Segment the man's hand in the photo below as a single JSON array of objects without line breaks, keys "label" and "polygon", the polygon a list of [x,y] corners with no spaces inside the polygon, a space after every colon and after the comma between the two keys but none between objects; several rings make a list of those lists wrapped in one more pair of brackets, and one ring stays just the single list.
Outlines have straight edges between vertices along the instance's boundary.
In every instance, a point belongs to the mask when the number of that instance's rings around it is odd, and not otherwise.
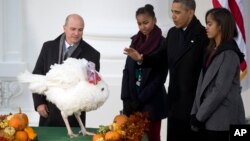
[{"label": "man's hand", "polygon": [[37,111],[39,114],[41,116],[45,118],[49,117],[48,116],[48,112],[49,112],[46,104],[42,104],[37,107]]},{"label": "man's hand", "polygon": [[140,62],[144,61],[143,60],[143,58],[142,54],[139,54],[139,52],[132,48],[125,48],[124,50],[124,54],[128,55],[129,56],[134,60]]}]

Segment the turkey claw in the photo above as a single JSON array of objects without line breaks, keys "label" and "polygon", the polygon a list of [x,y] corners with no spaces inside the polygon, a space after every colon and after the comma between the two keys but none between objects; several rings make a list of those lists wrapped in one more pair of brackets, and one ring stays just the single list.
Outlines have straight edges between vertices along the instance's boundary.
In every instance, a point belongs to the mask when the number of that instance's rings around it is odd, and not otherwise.
[{"label": "turkey claw", "polygon": [[94,135],[96,134],[91,132],[85,131],[85,132],[80,130],[79,133],[80,135],[82,132],[83,136],[88,135]]},{"label": "turkey claw", "polygon": [[68,134],[69,138],[74,138],[79,136],[76,134]]}]

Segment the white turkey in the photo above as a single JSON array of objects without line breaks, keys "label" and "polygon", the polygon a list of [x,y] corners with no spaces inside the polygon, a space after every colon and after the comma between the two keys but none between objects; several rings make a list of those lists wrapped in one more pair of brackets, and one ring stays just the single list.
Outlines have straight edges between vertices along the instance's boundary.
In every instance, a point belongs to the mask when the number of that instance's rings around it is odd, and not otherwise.
[{"label": "white turkey", "polygon": [[18,76],[18,81],[29,84],[29,88],[33,93],[37,93],[42,95],[46,95],[47,99],[56,105],[60,110],[68,132],[69,137],[72,138],[78,135],[74,134],[69,124],[67,117],[74,114],[80,126],[83,135],[90,134],[92,133],[87,132],[80,118],[81,110],[86,112],[90,111],[95,110],[104,104],[108,97],[109,93],[108,86],[99,75],[99,74],[95,69],[95,64],[84,59],[69,58],[62,63],[64,64],[58,64],[52,65],[49,72],[45,75],[33,74],[27,71],[23,73]]}]

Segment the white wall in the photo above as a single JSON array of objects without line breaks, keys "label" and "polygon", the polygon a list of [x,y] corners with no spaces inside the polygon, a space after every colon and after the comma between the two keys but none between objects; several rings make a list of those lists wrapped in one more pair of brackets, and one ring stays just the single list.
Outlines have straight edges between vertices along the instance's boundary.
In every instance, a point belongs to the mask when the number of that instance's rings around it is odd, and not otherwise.
[{"label": "white wall", "polygon": [[[59,34],[63,32],[63,25],[66,16],[71,13],[77,13],[83,16],[86,24],[83,39],[85,40],[101,52],[101,74],[110,86],[110,96],[106,103],[98,110],[87,113],[87,127],[97,127],[101,124],[108,124],[112,122],[114,116],[119,113],[122,107],[122,103],[120,99],[120,95],[122,71],[125,61],[125,56],[122,49],[130,44],[130,36],[136,33],[138,29],[135,19],[135,12],[137,8],[143,6],[147,3],[151,3],[155,8],[156,15],[158,20],[158,24],[163,30],[165,36],[167,31],[173,24],[171,18],[170,8],[172,1],[170,0],[93,0],[29,0],[0,0],[0,22],[0,38],[0,98],[0,107],[1,113],[15,112],[20,105],[29,116],[31,125],[37,125],[38,121],[38,116],[33,107],[32,97],[30,92],[24,84],[21,88],[15,81],[16,75],[26,69],[32,71],[41,48],[44,41],[55,39]],[[205,12],[212,7],[210,0],[197,0],[197,6],[196,15],[205,26]],[[250,95],[247,91],[243,96],[247,115],[250,116]],[[249,38],[249,20],[249,11],[243,15],[247,18],[246,29],[247,37]],[[166,119],[162,126],[162,140],[166,140]],[[243,85],[249,85],[249,76],[243,81]],[[3,101],[4,95],[8,95],[10,97],[5,99],[5,105]],[[250,8],[250,1],[247,1],[245,6]],[[247,54],[250,54],[249,49]]]}]

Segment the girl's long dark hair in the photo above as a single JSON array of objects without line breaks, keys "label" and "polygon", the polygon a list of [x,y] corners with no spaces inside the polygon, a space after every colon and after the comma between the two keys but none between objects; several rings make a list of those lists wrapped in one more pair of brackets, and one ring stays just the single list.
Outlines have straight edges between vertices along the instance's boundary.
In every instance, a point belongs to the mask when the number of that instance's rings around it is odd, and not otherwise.
[{"label": "girl's long dark hair", "polygon": [[[221,30],[221,41],[219,45],[217,45],[218,46],[224,42],[234,38],[238,36],[237,28],[235,22],[231,13],[228,9],[224,8],[213,8],[208,11],[207,10],[206,17],[206,24],[207,22],[207,18],[209,14],[215,22],[220,26]],[[209,52],[216,46],[214,39],[210,39],[210,44],[209,42],[208,48]]]}]

